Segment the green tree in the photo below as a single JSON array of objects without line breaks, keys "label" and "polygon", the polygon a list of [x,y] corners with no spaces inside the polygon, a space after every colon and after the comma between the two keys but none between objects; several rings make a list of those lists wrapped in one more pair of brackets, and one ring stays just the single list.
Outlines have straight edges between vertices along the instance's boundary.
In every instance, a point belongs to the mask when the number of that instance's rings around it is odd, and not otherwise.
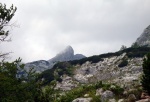
[{"label": "green tree", "polygon": [[[14,25],[10,24],[10,22],[15,13],[17,9],[17,8],[12,5],[9,9],[7,9],[5,3],[4,6],[1,2],[0,4],[0,44],[5,41],[10,41],[10,38],[8,38],[9,34],[9,30],[7,30],[5,29],[9,27],[7,26],[11,27]],[[5,57],[5,56],[9,54],[10,53],[1,53],[0,51],[0,57],[1,59]]]},{"label": "green tree", "polygon": [[144,59],[143,62],[143,73],[141,82],[142,84],[143,89],[148,92],[149,96],[150,94],[150,53],[148,53]]},{"label": "green tree", "polygon": [[[40,81],[35,80],[37,79],[37,76],[35,72],[31,69],[31,70],[27,72],[24,70],[24,66],[25,65],[21,64],[21,60],[20,58],[17,60],[13,62],[7,62],[2,59],[6,58],[4,57],[10,53],[1,53],[0,51],[0,102],[37,102],[39,101],[35,101],[40,99],[41,89]],[[12,5],[11,7],[7,9],[5,3],[4,5],[0,3],[0,44],[5,41],[10,41],[9,34],[9,32],[8,27],[12,27],[13,25],[10,24],[10,22],[15,13],[17,9],[17,8]]]},{"label": "green tree", "polygon": [[137,43],[137,42],[134,43],[130,46],[133,48],[139,48],[140,47]]},{"label": "green tree", "polygon": [[[38,99],[36,98],[41,96],[40,95],[41,92],[39,92],[41,88],[40,83],[39,83],[35,80],[37,76],[32,70],[28,72],[27,73],[24,69],[24,65],[20,63],[21,61],[21,59],[19,59],[15,61],[10,63],[8,62],[4,62],[0,64],[0,102],[21,102],[32,101]],[[18,75],[20,75],[20,77],[15,77]],[[22,74],[20,73],[22,70]]]},{"label": "green tree", "polygon": [[122,45],[120,49],[120,51],[121,51],[127,48],[125,45]]}]

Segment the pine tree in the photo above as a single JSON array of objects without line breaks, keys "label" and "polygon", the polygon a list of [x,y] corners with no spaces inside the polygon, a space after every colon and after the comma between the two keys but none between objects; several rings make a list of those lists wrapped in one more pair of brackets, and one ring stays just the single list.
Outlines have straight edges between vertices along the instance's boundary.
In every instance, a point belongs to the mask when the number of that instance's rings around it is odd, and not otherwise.
[{"label": "pine tree", "polygon": [[141,82],[142,84],[143,89],[148,92],[149,96],[150,94],[150,53],[148,53],[144,59],[143,62],[143,73]]},{"label": "pine tree", "polygon": [[[9,36],[9,32],[8,27],[11,27],[12,29],[13,25],[14,24],[10,24],[10,22],[15,13],[17,9],[17,8],[12,5],[10,8],[6,8],[6,7],[5,3],[4,6],[1,2],[0,5],[0,44],[5,41],[10,41],[11,39],[7,36]],[[5,58],[9,53],[1,53],[1,50],[0,53],[0,60],[4,60]]]}]

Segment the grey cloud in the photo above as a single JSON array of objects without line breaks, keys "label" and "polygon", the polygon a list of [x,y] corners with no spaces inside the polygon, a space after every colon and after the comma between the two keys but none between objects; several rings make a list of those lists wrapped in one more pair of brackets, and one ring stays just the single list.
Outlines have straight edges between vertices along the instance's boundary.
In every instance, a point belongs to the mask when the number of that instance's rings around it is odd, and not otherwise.
[{"label": "grey cloud", "polygon": [[130,46],[142,32],[150,23],[150,1],[148,0],[104,0],[42,0],[36,1],[38,0],[26,0],[22,1],[14,0],[9,0],[5,3],[10,5],[12,3],[18,7],[16,14],[13,19],[13,21],[17,20],[19,22],[20,28],[16,28],[12,31],[12,35],[13,41],[10,43],[1,45],[4,51],[8,51],[10,50],[15,53],[11,56],[18,57],[22,57],[25,62],[42,59],[49,59],[64,48],[64,47],[68,45],[72,45],[76,53],[81,53],[89,56],[97,54],[109,52],[116,51],[124,44],[125,45]]}]

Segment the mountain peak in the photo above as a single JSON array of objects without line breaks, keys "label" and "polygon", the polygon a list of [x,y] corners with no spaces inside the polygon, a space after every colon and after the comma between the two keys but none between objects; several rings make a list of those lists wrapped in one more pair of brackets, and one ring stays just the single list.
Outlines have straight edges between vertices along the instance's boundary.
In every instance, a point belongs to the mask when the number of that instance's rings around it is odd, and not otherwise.
[{"label": "mountain peak", "polygon": [[70,61],[74,60],[78,60],[87,57],[81,54],[78,54],[74,55],[74,51],[72,47],[70,45],[68,46],[64,49],[64,50],[59,53],[54,57],[47,61],[41,60],[28,63],[24,66],[27,68],[25,69],[30,70],[28,69],[34,67],[36,71],[37,72],[41,72],[48,69],[52,68],[57,62]]},{"label": "mountain peak", "polygon": [[85,58],[85,56],[81,54],[74,55],[74,51],[72,47],[70,45],[68,46],[67,46],[64,50],[59,53],[53,58],[49,60],[49,62],[53,62],[64,61],[68,61],[80,59]]},{"label": "mountain peak", "polygon": [[70,45],[66,47],[62,52],[64,53],[68,53],[74,55],[74,51],[72,47]]},{"label": "mountain peak", "polygon": [[137,38],[136,43],[140,46],[150,46],[150,24],[143,32],[139,38]]}]

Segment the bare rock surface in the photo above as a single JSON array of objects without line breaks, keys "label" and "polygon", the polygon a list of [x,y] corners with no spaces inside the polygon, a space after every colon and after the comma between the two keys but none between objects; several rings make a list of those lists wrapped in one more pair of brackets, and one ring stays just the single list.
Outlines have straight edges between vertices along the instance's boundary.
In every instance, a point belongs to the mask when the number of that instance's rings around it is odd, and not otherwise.
[{"label": "bare rock surface", "polygon": [[78,98],[72,101],[73,102],[91,102],[92,98]]},{"label": "bare rock surface", "polygon": [[63,75],[65,76],[62,76],[62,82],[57,82],[55,89],[59,89],[65,91],[71,90],[72,89],[76,87],[77,87],[77,83],[75,83],[72,79],[72,77],[67,76]]},{"label": "bare rock surface", "polygon": [[103,94],[102,92],[101,98],[101,102],[104,102],[108,101],[108,100],[113,98],[114,96],[113,92],[108,90],[106,90]]},{"label": "bare rock surface", "polygon": [[149,46],[150,46],[150,24],[143,32],[139,38],[137,38],[136,43],[140,46],[146,46],[144,45]]},{"label": "bare rock surface", "polygon": [[132,85],[133,83],[131,82],[137,82],[135,83],[140,84],[139,79],[139,77],[142,73],[142,66],[143,58],[134,58],[128,59],[128,65],[121,68],[118,67],[119,63],[121,62],[123,58],[126,58],[126,53],[125,53],[119,56],[114,56],[107,58],[103,58],[103,61],[96,63],[87,62],[78,67],[75,71],[74,78],[77,81],[81,83],[87,83],[100,81],[107,80],[111,82],[116,83],[122,86],[123,87],[128,87]]},{"label": "bare rock surface", "polygon": [[136,101],[137,102],[150,102],[150,99],[144,99]]}]

